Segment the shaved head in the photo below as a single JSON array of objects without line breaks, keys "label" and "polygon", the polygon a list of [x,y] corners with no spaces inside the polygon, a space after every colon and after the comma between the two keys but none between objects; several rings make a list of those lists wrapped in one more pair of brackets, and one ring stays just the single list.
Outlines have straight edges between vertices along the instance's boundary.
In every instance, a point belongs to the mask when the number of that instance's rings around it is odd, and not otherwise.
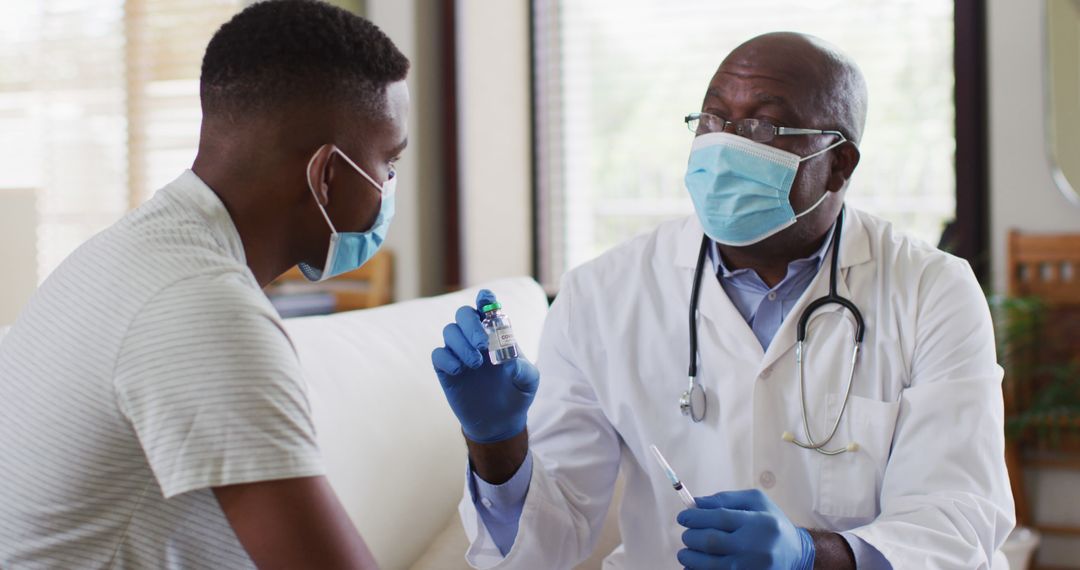
[{"label": "shaved head", "polygon": [[380,189],[394,176],[394,166],[407,144],[409,93],[405,80],[410,64],[391,39],[370,21],[321,0],[258,0],[236,15],[213,35],[204,54],[200,86],[203,115],[198,153],[191,169],[215,192],[227,208],[243,242],[248,265],[262,286],[299,262],[322,268],[334,231],[359,232],[373,228],[383,205]]},{"label": "shaved head", "polygon": [[857,143],[861,140],[866,118],[868,99],[867,85],[861,71],[853,60],[830,43],[813,36],[791,32],[774,32],[755,37],[735,48],[721,64],[720,69],[743,75],[763,73],[794,84],[805,90],[806,99],[804,103],[809,106],[805,115],[820,124],[804,126],[822,128],[834,128],[844,133],[847,139]]}]

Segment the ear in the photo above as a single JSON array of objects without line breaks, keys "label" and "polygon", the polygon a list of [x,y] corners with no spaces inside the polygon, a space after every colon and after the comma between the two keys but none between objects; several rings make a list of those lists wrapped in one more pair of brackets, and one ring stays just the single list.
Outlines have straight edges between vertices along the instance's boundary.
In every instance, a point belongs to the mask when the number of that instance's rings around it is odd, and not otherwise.
[{"label": "ear", "polygon": [[843,189],[852,175],[860,160],[861,154],[858,148],[854,143],[846,142],[836,148],[833,154],[833,159],[826,187],[828,191],[837,192]]},{"label": "ear", "polygon": [[309,188],[315,194],[316,198],[321,205],[326,206],[329,201],[328,193],[329,185],[333,178],[333,161],[331,160],[333,153],[337,150],[335,145],[328,143],[319,147],[309,161],[306,175]]}]

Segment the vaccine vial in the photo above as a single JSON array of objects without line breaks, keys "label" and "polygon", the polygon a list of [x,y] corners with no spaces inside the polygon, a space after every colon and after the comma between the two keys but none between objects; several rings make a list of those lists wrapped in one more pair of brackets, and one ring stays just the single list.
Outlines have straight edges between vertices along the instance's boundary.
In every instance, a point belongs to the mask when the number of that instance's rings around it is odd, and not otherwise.
[{"label": "vaccine vial", "polygon": [[516,358],[520,355],[509,319],[502,310],[500,303],[496,302],[482,307],[481,311],[483,315],[482,325],[488,337],[490,361],[494,364],[498,365]]}]

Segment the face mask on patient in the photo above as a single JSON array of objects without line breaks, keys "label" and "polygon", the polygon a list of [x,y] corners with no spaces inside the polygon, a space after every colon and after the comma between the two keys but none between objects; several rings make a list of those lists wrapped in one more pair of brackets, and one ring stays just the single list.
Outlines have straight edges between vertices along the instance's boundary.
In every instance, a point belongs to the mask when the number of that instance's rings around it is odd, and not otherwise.
[{"label": "face mask on patient", "polygon": [[338,232],[331,221],[324,207],[319,200],[311,174],[311,165],[317,155],[313,155],[308,165],[307,174],[308,185],[317,204],[331,230],[330,242],[326,260],[321,269],[302,262],[299,267],[304,276],[310,281],[319,282],[355,270],[372,258],[384,242],[395,212],[395,198],[397,178],[393,172],[388,180],[381,186],[338,148],[334,147],[331,152],[337,154],[380,192],[381,201],[379,214],[371,228],[363,232]]}]

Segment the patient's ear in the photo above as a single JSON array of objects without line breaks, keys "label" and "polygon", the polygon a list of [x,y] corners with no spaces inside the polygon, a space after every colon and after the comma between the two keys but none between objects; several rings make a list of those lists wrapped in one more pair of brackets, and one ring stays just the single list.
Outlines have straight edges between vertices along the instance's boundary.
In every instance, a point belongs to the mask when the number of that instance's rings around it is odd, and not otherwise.
[{"label": "patient's ear", "polygon": [[330,200],[328,194],[329,186],[334,174],[332,157],[337,148],[332,144],[328,143],[321,146],[315,153],[309,163],[307,171],[307,182],[309,189],[313,191],[319,203],[325,207]]}]

